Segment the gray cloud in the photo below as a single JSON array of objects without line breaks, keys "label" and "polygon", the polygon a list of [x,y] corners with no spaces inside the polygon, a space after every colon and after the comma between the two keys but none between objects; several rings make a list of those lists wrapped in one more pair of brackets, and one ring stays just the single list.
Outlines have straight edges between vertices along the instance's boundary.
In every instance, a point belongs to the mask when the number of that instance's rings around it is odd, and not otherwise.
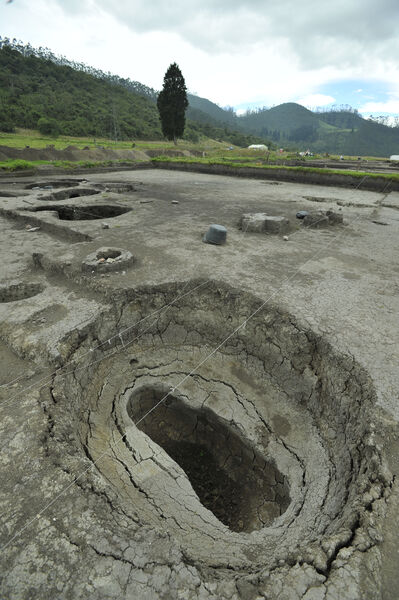
[{"label": "gray cloud", "polygon": [[395,0],[363,0],[361,4],[356,0],[335,0],[331,4],[318,0],[282,0],[276,1],[259,0],[176,0],[172,3],[160,0],[80,0],[78,9],[74,0],[65,4],[64,0],[57,0],[67,12],[79,11],[96,6],[108,13],[137,33],[160,31],[178,34],[181,38],[207,53],[241,53],[258,44],[271,45],[284,42],[292,51],[303,69],[312,69],[332,65],[346,67],[364,63],[369,58],[375,57],[395,61],[399,55],[399,37],[396,32],[399,19],[399,3]]},{"label": "gray cloud", "polygon": [[70,16],[78,16],[90,13],[95,7],[95,0],[68,0],[68,2],[61,0],[56,0],[56,2],[59,6],[64,12],[66,14]]}]

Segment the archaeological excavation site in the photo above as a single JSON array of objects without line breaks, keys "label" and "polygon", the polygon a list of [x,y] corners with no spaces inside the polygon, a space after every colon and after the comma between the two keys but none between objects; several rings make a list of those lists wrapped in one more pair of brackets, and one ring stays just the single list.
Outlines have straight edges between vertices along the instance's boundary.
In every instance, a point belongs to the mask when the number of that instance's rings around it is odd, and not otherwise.
[{"label": "archaeological excavation site", "polygon": [[399,592],[399,494],[398,490],[399,334],[399,192],[363,186],[336,186],[173,170],[160,167],[65,174],[2,175],[0,179],[1,272],[0,295],[1,555],[0,596],[6,600],[122,600],[397,600]]}]

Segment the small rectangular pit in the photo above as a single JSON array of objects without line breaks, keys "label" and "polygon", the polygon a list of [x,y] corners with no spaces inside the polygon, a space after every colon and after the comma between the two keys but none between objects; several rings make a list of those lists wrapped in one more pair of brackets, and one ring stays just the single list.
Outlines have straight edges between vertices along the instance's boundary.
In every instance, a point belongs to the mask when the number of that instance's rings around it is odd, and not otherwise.
[{"label": "small rectangular pit", "polygon": [[56,205],[47,205],[42,207],[36,207],[32,210],[35,212],[46,211],[53,211],[57,213],[60,220],[75,221],[85,220],[106,219],[117,217],[130,211],[132,209],[117,205],[98,205],[78,206]]}]

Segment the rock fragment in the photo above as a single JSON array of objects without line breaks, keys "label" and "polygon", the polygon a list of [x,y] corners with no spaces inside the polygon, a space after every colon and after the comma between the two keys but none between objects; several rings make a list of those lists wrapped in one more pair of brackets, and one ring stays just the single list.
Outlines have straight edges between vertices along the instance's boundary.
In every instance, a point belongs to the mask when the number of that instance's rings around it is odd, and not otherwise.
[{"label": "rock fragment", "polygon": [[343,217],[342,213],[338,213],[330,209],[326,211],[316,211],[308,212],[306,216],[303,219],[303,224],[305,227],[320,228],[324,228],[332,225],[343,224]]},{"label": "rock fragment", "polygon": [[303,222],[303,226],[306,227],[318,228],[322,228],[329,227],[330,223],[329,219],[325,213],[321,211],[316,211],[314,212],[310,212],[304,217]]}]

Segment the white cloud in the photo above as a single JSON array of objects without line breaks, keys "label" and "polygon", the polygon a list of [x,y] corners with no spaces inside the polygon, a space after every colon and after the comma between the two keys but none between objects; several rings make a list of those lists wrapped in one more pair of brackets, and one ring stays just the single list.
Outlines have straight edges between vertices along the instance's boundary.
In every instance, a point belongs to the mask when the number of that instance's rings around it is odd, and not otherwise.
[{"label": "white cloud", "polygon": [[[381,60],[391,58],[395,63],[399,48],[399,39],[397,35],[397,26],[399,11],[397,0],[363,0],[360,8],[357,0],[336,0],[332,3],[326,3],[319,0],[308,0],[300,6],[296,0],[280,0],[274,3],[261,0],[208,0],[177,0],[170,4],[162,0],[117,0],[96,0],[96,5],[119,20],[135,32],[150,32],[159,31],[176,33],[188,43],[210,53],[228,52],[235,53],[246,50],[262,40],[269,47],[279,40],[286,39],[305,69],[338,64],[345,67],[363,64],[373,55]],[[66,0],[58,0],[64,7]],[[86,4],[95,0],[82,0]]]},{"label": "white cloud", "polygon": [[164,73],[170,63],[176,61],[182,69],[188,88],[222,105],[258,104],[267,106],[301,98],[300,102],[312,106],[322,106],[329,102],[324,94],[317,97],[320,87],[331,81],[372,78],[390,82],[399,81],[399,37],[396,32],[399,5],[396,0],[364,0],[360,9],[356,0],[337,0],[330,4],[309,0],[299,6],[296,0],[281,0],[277,3],[253,0],[176,0],[172,4],[162,0],[41,0],[16,0],[9,4],[0,0],[0,18],[3,34],[11,38],[15,37],[36,46],[47,46],[56,53],[141,82],[157,89],[161,87]]},{"label": "white cloud", "polygon": [[386,113],[395,114],[399,114],[399,99],[395,100],[390,100],[386,102],[368,102],[363,105],[359,107],[359,112],[363,114],[381,114]]},{"label": "white cloud", "polygon": [[296,101],[300,104],[308,108],[326,106],[335,103],[335,98],[329,95],[319,94],[310,94]]}]

